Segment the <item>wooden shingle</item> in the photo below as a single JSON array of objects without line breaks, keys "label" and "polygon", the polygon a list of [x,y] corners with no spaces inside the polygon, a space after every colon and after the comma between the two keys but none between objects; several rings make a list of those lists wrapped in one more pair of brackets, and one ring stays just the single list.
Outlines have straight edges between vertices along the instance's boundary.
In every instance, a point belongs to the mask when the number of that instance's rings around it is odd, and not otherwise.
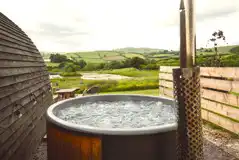
[{"label": "wooden shingle", "polygon": [[30,159],[40,140],[45,134],[46,130],[45,125],[45,119],[44,115],[47,109],[52,103],[52,96],[49,75],[46,66],[42,57],[35,45],[22,29],[0,12],[0,160],[7,160],[9,159],[14,160],[26,160]]}]

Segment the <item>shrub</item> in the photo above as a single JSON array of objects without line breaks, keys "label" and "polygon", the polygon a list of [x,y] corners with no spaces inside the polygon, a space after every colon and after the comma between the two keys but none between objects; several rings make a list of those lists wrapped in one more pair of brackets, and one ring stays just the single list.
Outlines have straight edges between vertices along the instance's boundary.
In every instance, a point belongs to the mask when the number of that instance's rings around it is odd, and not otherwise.
[{"label": "shrub", "polygon": [[80,67],[76,65],[73,63],[66,63],[64,66],[64,71],[67,72],[75,72],[80,70]]},{"label": "shrub", "polygon": [[79,73],[75,72],[62,72],[60,75],[64,77],[77,76],[83,76]]},{"label": "shrub", "polygon": [[50,61],[56,63],[66,62],[67,60],[67,56],[59,54],[51,54],[50,57]]}]

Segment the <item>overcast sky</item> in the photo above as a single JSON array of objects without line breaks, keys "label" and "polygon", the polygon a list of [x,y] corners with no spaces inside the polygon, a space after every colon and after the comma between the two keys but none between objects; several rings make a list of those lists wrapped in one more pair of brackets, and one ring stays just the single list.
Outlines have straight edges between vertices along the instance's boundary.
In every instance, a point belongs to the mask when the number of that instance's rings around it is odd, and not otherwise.
[{"label": "overcast sky", "polygon": [[[179,0],[0,0],[0,11],[12,20],[28,34],[40,51],[60,51],[64,52],[75,51],[106,49],[112,49],[124,47],[145,47],[169,49],[179,49]],[[197,47],[205,47],[209,38],[213,31],[220,29],[224,31],[228,44],[239,44],[239,21],[239,0],[196,0],[197,29]]]}]

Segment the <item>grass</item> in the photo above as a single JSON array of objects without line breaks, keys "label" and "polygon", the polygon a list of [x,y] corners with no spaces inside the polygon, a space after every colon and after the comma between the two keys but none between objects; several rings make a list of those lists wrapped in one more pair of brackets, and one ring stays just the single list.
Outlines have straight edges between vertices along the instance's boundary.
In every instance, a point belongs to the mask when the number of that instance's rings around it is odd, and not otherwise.
[{"label": "grass", "polygon": [[106,61],[104,59],[100,59],[99,57],[99,59],[95,58],[81,58],[85,61],[87,62],[85,63],[96,63],[94,64],[99,63],[103,63]]},{"label": "grass", "polygon": [[[158,80],[156,79],[149,79],[140,78],[128,80],[117,80],[119,81],[113,80],[82,80],[81,77],[65,77],[61,79],[52,79],[51,82],[54,83],[58,83],[58,87],[62,89],[65,88],[80,88],[80,91],[78,92],[82,92],[85,88],[88,88],[95,85],[100,87],[100,91],[103,92],[125,91],[140,90],[150,89],[154,89],[158,88]],[[83,82],[83,84],[80,83]]]},{"label": "grass", "polygon": [[225,52],[223,53],[227,52],[230,52],[231,49],[238,46],[239,45],[229,45],[231,46],[226,46],[218,47],[218,51],[221,52]]},{"label": "grass", "polygon": [[[65,77],[61,79],[54,79],[50,80],[54,83],[56,83],[57,82],[59,86],[57,87],[62,88],[81,88],[80,91],[81,92],[87,87],[93,86],[96,85],[100,87],[101,92],[105,92],[124,91],[141,90],[150,89],[154,89],[158,88],[158,71],[151,71],[139,70],[131,68],[125,68],[127,69],[106,70],[98,72],[99,73],[108,73],[122,75],[126,76],[135,77],[134,79],[116,80],[82,80],[81,77]],[[83,82],[83,84],[79,83]]]},{"label": "grass", "polygon": [[45,62],[47,66],[56,67],[58,67],[59,63],[46,62]]},{"label": "grass", "polygon": [[103,58],[104,60],[109,61],[118,61],[126,59],[125,58],[121,56],[117,55],[118,56],[108,56]]},{"label": "grass", "polygon": [[144,56],[140,54],[130,53],[125,53],[124,56],[128,58],[138,57],[144,59],[145,57]]},{"label": "grass", "polygon": [[105,92],[99,94],[136,94],[147,95],[158,96],[159,94],[159,90],[157,89],[150,89],[146,90],[142,90],[130,91],[125,91],[111,92]]},{"label": "grass", "polygon": [[158,70],[138,70],[134,68],[124,68],[122,69],[106,70],[99,71],[98,73],[112,74],[123,75],[121,76],[137,77],[146,77],[144,78],[151,77],[155,77],[156,80],[158,76]]},{"label": "grass", "polygon": [[91,52],[78,52],[66,53],[66,56],[69,58],[73,57],[79,60],[79,59],[83,59],[84,60],[88,63],[100,63],[108,61],[117,61],[124,60],[126,58],[130,58],[135,57],[146,58],[143,55],[131,53],[122,53],[122,54],[118,52],[112,51],[93,51]]},{"label": "grass", "polygon": [[117,60],[115,61],[122,60],[125,58],[121,56],[120,57],[119,53],[111,51],[94,51],[92,52],[78,52],[68,53],[66,54],[68,58],[73,57],[77,58],[78,59],[82,59],[86,61],[88,63],[100,63],[108,61],[112,61]]}]

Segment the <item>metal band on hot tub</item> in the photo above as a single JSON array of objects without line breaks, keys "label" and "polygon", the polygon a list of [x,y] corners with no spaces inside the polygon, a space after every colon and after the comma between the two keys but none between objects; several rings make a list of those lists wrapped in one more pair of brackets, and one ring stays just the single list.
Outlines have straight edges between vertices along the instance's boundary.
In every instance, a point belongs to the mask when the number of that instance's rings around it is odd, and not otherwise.
[{"label": "metal band on hot tub", "polygon": [[61,106],[68,102],[78,100],[86,99],[94,97],[102,97],[106,98],[107,96],[110,97],[130,97],[140,97],[143,99],[148,98],[152,98],[157,99],[160,101],[172,101],[172,104],[174,104],[173,99],[158,97],[154,96],[150,96],[130,95],[97,95],[95,96],[78,97],[60,101],[50,106],[47,111],[47,116],[48,120],[57,125],[66,129],[77,131],[92,133],[96,134],[115,135],[141,135],[159,133],[171,131],[176,130],[177,126],[177,123],[161,125],[159,126],[155,126],[139,128],[126,129],[114,128],[105,128],[93,127],[85,125],[81,125],[68,122],[63,120],[59,118],[54,115],[54,109],[57,109],[57,107]]}]

